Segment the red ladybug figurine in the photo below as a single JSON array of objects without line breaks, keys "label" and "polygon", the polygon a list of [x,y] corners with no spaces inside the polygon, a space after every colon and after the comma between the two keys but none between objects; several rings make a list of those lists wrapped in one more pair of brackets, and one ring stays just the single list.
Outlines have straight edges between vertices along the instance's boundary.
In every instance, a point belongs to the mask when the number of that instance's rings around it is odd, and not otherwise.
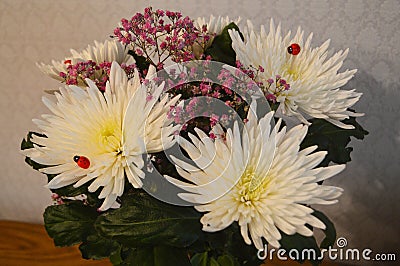
[{"label": "red ladybug figurine", "polygon": [[297,55],[299,54],[301,49],[299,45],[296,43],[294,43],[290,45],[287,49],[288,53],[293,55]]},{"label": "red ladybug figurine", "polygon": [[80,167],[84,169],[86,169],[90,167],[90,161],[87,157],[83,156],[77,156],[77,155],[73,157],[73,159],[77,164]]}]

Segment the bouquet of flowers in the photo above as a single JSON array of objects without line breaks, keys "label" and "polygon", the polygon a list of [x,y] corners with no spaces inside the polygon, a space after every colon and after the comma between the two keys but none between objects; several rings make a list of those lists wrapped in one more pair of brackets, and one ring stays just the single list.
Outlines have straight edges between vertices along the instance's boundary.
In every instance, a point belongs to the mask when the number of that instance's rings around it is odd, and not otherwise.
[{"label": "bouquet of flowers", "polygon": [[[343,189],[322,183],[343,170],[350,159],[350,138],[363,139],[367,133],[354,119],[362,114],[350,109],[360,98],[360,92],[341,89],[354,75],[356,70],[339,71],[349,50],[339,51],[332,55],[328,52],[329,40],[318,47],[311,47],[312,34],[306,38],[300,27],[294,36],[289,32],[285,34],[271,19],[269,29],[226,17],[199,18],[195,20],[172,11],[155,10],[150,7],[128,19],[122,19],[109,40],[94,43],[81,52],[71,50],[71,55],[61,61],[38,65],[43,72],[65,84],[42,99],[51,113],[33,120],[41,132],[30,132],[22,142],[21,149],[29,165],[46,175],[54,203],[45,210],[44,219],[46,230],[57,246],[78,245],[84,259],[108,258],[115,265],[261,265],[257,252],[269,246],[286,250],[314,249],[316,256],[309,259],[314,265],[320,262],[320,250],[333,245],[336,239],[334,224],[314,205],[336,203]],[[313,234],[319,228],[326,234],[319,244]]]}]

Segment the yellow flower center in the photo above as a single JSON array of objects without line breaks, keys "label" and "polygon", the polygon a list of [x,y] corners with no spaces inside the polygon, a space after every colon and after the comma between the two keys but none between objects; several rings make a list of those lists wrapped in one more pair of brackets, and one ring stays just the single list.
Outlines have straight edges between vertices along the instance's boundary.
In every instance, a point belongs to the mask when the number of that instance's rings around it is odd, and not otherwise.
[{"label": "yellow flower center", "polygon": [[257,176],[255,172],[252,167],[248,167],[242,175],[239,181],[236,186],[239,188],[239,198],[238,200],[246,205],[252,205],[254,202],[259,200],[261,195],[263,194],[271,179],[267,177],[261,176]]},{"label": "yellow flower center", "polygon": [[105,152],[115,152],[119,153],[121,151],[122,145],[122,130],[117,121],[111,119],[107,121],[99,128],[99,130],[96,134],[95,141],[98,145],[99,150]]},{"label": "yellow flower center", "polygon": [[286,75],[291,77],[291,80],[295,80],[299,79],[300,75],[300,73],[294,69],[289,69],[285,72],[288,74]]}]

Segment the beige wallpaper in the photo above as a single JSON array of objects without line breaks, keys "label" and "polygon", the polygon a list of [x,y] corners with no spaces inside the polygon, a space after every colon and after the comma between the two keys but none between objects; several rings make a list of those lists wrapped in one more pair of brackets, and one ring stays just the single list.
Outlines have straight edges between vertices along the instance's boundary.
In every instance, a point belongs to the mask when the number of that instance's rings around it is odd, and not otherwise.
[{"label": "beige wallpaper", "polygon": [[[345,192],[339,204],[324,208],[337,225],[339,236],[347,237],[350,247],[369,247],[378,251],[398,251],[400,233],[399,229],[400,137],[399,109],[400,93],[400,22],[399,18],[400,2],[396,0],[346,0],[333,1],[323,0],[307,1],[303,0],[257,1],[226,0],[212,1],[200,0],[194,1],[181,0],[177,1],[152,1],[154,7],[181,10],[184,14],[194,17],[216,14],[251,18],[255,25],[268,22],[270,17],[282,22],[283,29],[296,29],[299,24],[308,32],[314,32],[314,44],[320,44],[328,38],[332,39],[331,45],[337,50],[350,47],[349,57],[344,68],[358,68],[359,72],[349,85],[365,94],[355,108],[367,116],[359,120],[371,133],[363,144],[354,140],[353,160],[344,172],[329,182],[344,188]],[[142,1],[69,0],[65,1],[43,0],[0,0],[0,166],[0,219],[17,220],[41,223],[43,210],[50,202],[50,192],[44,188],[45,177],[33,171],[23,163],[24,157],[18,153],[20,141],[29,129],[35,129],[31,119],[46,111],[40,100],[44,89],[58,88],[58,83],[43,75],[35,66],[35,62],[49,62],[53,59],[62,59],[68,52],[70,48],[81,49],[94,40],[102,40],[108,36],[121,18],[142,10],[150,2]]]}]

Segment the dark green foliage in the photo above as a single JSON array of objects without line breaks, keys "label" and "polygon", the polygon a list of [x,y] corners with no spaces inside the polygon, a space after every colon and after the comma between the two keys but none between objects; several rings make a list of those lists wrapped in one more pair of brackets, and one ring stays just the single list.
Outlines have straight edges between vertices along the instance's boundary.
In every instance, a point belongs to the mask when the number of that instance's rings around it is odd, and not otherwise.
[{"label": "dark green foliage", "polygon": [[[196,257],[195,261],[199,260],[201,263],[200,259],[207,255],[208,258],[207,263],[211,263],[211,257],[212,258],[221,265],[232,265],[230,264],[223,264],[228,262],[240,265],[255,266],[261,265],[262,261],[257,258],[257,249],[252,245],[248,245],[244,242],[240,233],[240,229],[236,222],[224,230],[212,233],[203,232],[202,237],[195,244],[190,246],[189,250],[192,255],[192,258]],[[196,256],[198,254],[203,254],[200,256]]]},{"label": "dark green foliage", "polygon": [[185,249],[181,249],[168,246],[161,246],[157,246],[149,247],[138,247],[134,249],[131,249],[127,256],[120,265],[133,266],[168,266],[172,265],[187,266],[191,266],[188,255]]},{"label": "dark green foliage", "polygon": [[129,50],[128,54],[135,58],[135,63],[138,69],[143,73],[143,71],[147,71],[150,65],[150,62],[145,57],[137,55],[133,50]]},{"label": "dark green foliage", "polygon": [[49,236],[53,238],[56,246],[70,246],[82,242],[91,231],[94,222],[98,215],[95,209],[84,205],[78,201],[73,201],[60,205],[54,205],[47,207],[44,213],[44,217],[45,227]]},{"label": "dark green foliage", "polygon": [[314,210],[313,215],[316,217],[326,225],[326,229],[324,230],[323,230],[325,234],[325,237],[321,243],[319,247],[327,249],[331,246],[333,246],[336,240],[337,235],[336,234],[336,230],[333,223],[332,223],[326,215],[321,212]]},{"label": "dark green foliage", "polygon": [[[207,252],[198,253],[193,256],[190,261],[192,266],[239,266],[241,265],[235,257],[231,255],[227,254],[222,255],[218,257],[214,257],[210,255],[210,252],[205,251]],[[259,263],[258,262],[257,266],[261,264]]]},{"label": "dark green foliage", "polygon": [[309,128],[306,136],[301,145],[301,149],[318,144],[318,151],[327,151],[328,153],[324,160],[321,162],[320,166],[327,166],[331,162],[339,164],[343,164],[351,161],[350,153],[354,148],[346,146],[350,143],[351,137],[362,140],[369,133],[362,128],[360,124],[356,123],[356,118],[352,117],[341,122],[349,125],[353,125],[355,129],[342,129],[322,119],[313,119],[309,120],[312,124]]},{"label": "dark green foliage", "polygon": [[190,261],[192,266],[219,266],[218,262],[212,257],[210,257],[208,256],[208,252],[204,252],[202,253],[198,253],[193,256]]},{"label": "dark green foliage", "polygon": [[[286,250],[285,256],[289,258],[295,259],[298,255],[292,250],[296,250],[299,255],[299,262],[305,262],[301,259],[303,254],[301,253],[308,254],[304,252],[307,250],[313,250],[315,257],[316,258],[309,261],[314,265],[318,265],[321,261],[317,259],[319,258],[321,253],[318,245],[314,237],[308,237],[297,234],[291,235],[287,235],[281,232],[282,238],[280,241],[282,248]],[[314,255],[311,255],[311,258],[313,258]]]},{"label": "dark green foliage", "polygon": [[112,256],[119,255],[120,249],[120,245],[116,241],[109,239],[104,238],[99,235],[92,226],[91,233],[87,236],[83,243],[79,247],[83,258],[88,259],[100,259],[107,258]]},{"label": "dark green foliage", "polygon": [[219,256],[217,260],[218,264],[222,266],[240,266],[240,265],[236,258],[231,255],[230,255],[224,254],[226,255]]},{"label": "dark green foliage", "polygon": [[201,233],[200,214],[191,207],[182,207],[169,204],[159,201],[146,193],[135,189],[134,192],[124,195],[121,208],[113,211],[109,211],[100,216],[96,223],[96,229],[107,238],[114,239],[127,246],[135,247],[144,245],[148,245],[152,246],[161,244],[179,247],[187,247],[196,241]]},{"label": "dark green foliage", "polygon": [[236,58],[236,54],[232,47],[232,41],[229,35],[228,29],[233,29],[239,32],[241,36],[242,36],[237,25],[232,22],[224,28],[221,34],[216,36],[215,37],[211,46],[205,50],[205,56],[210,55],[213,60],[228,64],[235,67]]}]

